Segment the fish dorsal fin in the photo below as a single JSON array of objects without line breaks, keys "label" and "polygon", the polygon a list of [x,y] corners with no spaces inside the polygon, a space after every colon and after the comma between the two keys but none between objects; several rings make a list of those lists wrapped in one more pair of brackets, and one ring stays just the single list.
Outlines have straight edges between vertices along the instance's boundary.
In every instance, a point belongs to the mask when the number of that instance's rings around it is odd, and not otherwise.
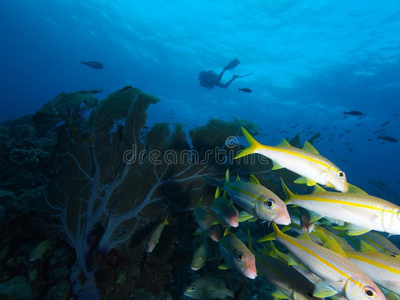
[{"label": "fish dorsal fin", "polygon": [[325,189],[320,186],[321,185],[316,184],[314,187],[314,189],[312,193],[313,194],[318,194],[325,193],[326,191]]},{"label": "fish dorsal fin", "polygon": [[372,246],[368,243],[363,240],[360,241],[359,251],[362,252],[377,252],[377,250]]},{"label": "fish dorsal fin", "polygon": [[356,186],[349,183],[348,186],[348,193],[355,193],[368,194],[363,190],[361,189]]},{"label": "fish dorsal fin", "polygon": [[215,192],[215,197],[213,198],[218,198],[220,194],[220,190],[218,186]]},{"label": "fish dorsal fin", "polygon": [[241,180],[239,176],[239,174],[238,175],[237,173],[236,182],[240,182]]},{"label": "fish dorsal fin", "polygon": [[330,235],[328,236],[319,226],[315,226],[315,232],[322,242],[324,247],[342,256],[347,258],[346,254],[342,248],[336,240]]},{"label": "fish dorsal fin", "polygon": [[230,176],[230,172],[229,169],[227,169],[225,179],[225,181],[229,183]]},{"label": "fish dorsal fin", "polygon": [[304,145],[302,149],[305,151],[310,152],[315,154],[319,154],[318,150],[310,143],[307,140],[304,144]]},{"label": "fish dorsal fin", "polygon": [[225,190],[223,192],[223,198],[227,198],[227,194]]},{"label": "fish dorsal fin", "polygon": [[331,287],[327,285],[324,281],[319,281],[321,282],[317,283],[313,292],[313,297],[320,298],[327,298],[333,296],[337,294],[337,291],[335,290]]},{"label": "fish dorsal fin", "polygon": [[278,147],[283,148],[287,148],[291,147],[290,143],[285,139],[283,139],[275,146]]},{"label": "fish dorsal fin", "polygon": [[255,184],[259,184],[260,186],[260,183],[258,179],[252,174],[250,174],[250,182],[254,183]]},{"label": "fish dorsal fin", "polygon": [[308,233],[307,232],[303,232],[303,233],[297,236],[297,239],[307,241],[312,241]]}]

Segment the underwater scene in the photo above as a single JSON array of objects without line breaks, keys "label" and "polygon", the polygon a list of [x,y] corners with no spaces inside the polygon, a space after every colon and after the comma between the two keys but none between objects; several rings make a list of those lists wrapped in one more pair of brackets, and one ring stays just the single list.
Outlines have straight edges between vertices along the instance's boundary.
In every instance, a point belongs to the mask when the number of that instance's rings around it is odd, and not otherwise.
[{"label": "underwater scene", "polygon": [[361,300],[400,299],[400,147],[400,2],[395,0],[314,1],[310,0],[169,0],[3,0],[0,7],[0,299],[133,299],[137,300],[170,299],[338,299]]}]

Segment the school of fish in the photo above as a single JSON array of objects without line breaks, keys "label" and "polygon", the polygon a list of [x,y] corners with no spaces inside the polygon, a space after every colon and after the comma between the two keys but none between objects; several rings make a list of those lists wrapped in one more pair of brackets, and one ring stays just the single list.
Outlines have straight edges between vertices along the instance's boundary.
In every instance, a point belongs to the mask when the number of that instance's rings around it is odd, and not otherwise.
[{"label": "school of fish", "polygon": [[[198,227],[195,234],[200,236],[200,242],[193,255],[191,266],[192,271],[200,271],[209,261],[218,260],[220,270],[230,269],[252,281],[258,276],[263,276],[277,289],[268,296],[274,299],[347,299],[351,300],[368,299],[400,299],[400,249],[383,234],[395,235],[400,234],[400,206],[383,199],[371,195],[349,183],[343,170],[319,153],[311,143],[305,142],[303,149],[293,147],[285,139],[276,146],[263,145],[251,136],[249,132],[242,128],[243,135],[249,143],[248,147],[238,153],[235,160],[253,154],[263,155],[273,162],[272,171],[284,168],[300,176],[288,188],[288,181],[281,178],[283,199],[262,185],[254,175],[250,175],[248,179],[237,177],[233,181],[228,170],[223,181],[207,177],[207,183],[216,187],[215,195],[211,205],[205,206],[201,198],[194,210],[194,217]],[[192,299],[212,299],[235,296],[234,292],[228,288],[223,280],[215,277],[210,272],[188,285],[183,294]],[[254,249],[249,227],[245,222],[272,223],[273,233],[269,228],[265,235],[258,238],[258,249]],[[168,213],[164,221],[157,226],[148,243],[147,249],[149,253],[155,248],[164,228],[168,223]],[[308,194],[296,194],[297,184],[304,184],[309,187],[313,187],[313,192]],[[210,253],[210,240],[218,243],[218,253]],[[243,240],[243,227],[247,229],[247,246]]]}]

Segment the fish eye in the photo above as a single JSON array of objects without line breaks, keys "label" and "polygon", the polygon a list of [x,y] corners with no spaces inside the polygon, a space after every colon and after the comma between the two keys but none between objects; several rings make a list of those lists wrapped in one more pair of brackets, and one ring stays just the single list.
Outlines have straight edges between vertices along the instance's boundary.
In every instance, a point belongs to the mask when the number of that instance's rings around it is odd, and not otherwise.
[{"label": "fish eye", "polygon": [[273,208],[275,203],[275,201],[273,199],[269,198],[269,200],[268,198],[266,202],[265,200],[265,205],[269,208]]},{"label": "fish eye", "polygon": [[339,171],[338,174],[340,178],[344,178],[345,177],[345,173],[343,171]]},{"label": "fish eye", "polygon": [[375,298],[376,296],[376,291],[371,287],[364,287],[364,289],[363,290],[366,295],[370,298]]},{"label": "fish eye", "polygon": [[237,255],[237,256],[238,261],[242,261],[240,262],[244,261],[244,258],[243,253],[239,252]]},{"label": "fish eye", "polygon": [[210,232],[211,230],[212,232],[215,230],[214,226],[211,226],[210,228]]},{"label": "fish eye", "polygon": [[227,208],[225,211],[225,215],[228,216],[229,214],[229,210]]},{"label": "fish eye", "polygon": [[196,286],[192,286],[191,289],[191,291],[195,292],[196,290]]},{"label": "fish eye", "polygon": [[313,293],[312,292],[308,290],[307,292],[306,290],[306,293],[307,297],[312,298],[313,297]]}]

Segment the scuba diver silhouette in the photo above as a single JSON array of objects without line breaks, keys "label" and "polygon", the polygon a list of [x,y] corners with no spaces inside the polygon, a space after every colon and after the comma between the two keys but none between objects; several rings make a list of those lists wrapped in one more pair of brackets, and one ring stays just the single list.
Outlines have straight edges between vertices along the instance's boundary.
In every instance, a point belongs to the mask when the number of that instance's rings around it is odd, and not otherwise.
[{"label": "scuba diver silhouette", "polygon": [[223,71],[219,74],[218,74],[213,70],[205,70],[199,73],[198,78],[199,81],[201,86],[209,89],[214,88],[214,86],[221,88],[228,88],[231,83],[236,79],[241,77],[245,77],[251,74],[248,74],[243,76],[237,75],[233,75],[233,76],[230,80],[225,83],[221,83],[221,80],[225,72],[225,71],[230,70],[234,68],[240,64],[239,60],[235,58],[229,64],[224,67]]}]

